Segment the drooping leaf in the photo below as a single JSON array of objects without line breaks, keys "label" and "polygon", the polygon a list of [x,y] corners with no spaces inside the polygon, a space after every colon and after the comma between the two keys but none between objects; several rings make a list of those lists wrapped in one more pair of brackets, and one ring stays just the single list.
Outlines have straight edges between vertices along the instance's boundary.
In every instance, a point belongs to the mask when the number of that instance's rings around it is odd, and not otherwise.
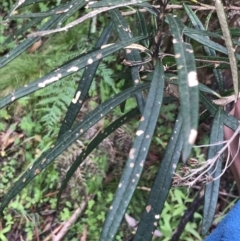
[{"label": "drooping leaf", "polygon": [[[206,30],[205,29],[203,25],[200,20],[190,7],[185,4],[183,4],[186,12],[188,15],[191,22],[196,29]],[[223,79],[222,73],[221,70],[217,69],[214,68],[213,71],[218,87],[221,94],[224,92]],[[216,56],[216,53],[214,49],[209,48],[206,46],[204,46],[204,49],[207,55],[210,56]],[[208,40],[210,40],[208,36],[204,37]],[[221,36],[220,37],[221,39]]]},{"label": "drooping leaf", "polygon": [[[96,72],[99,65],[100,61],[97,61],[91,64],[86,68],[85,69],[80,81],[77,89],[75,93],[75,97],[69,106],[61,127],[59,132],[59,136],[60,136],[68,130],[70,129],[77,115],[83,104],[93,80]],[[96,49],[107,43],[113,29],[113,26],[112,21],[105,29],[99,39],[96,45]]]},{"label": "drooping leaf", "polygon": [[157,61],[155,68],[153,78],[142,117],[139,125],[133,145],[130,151],[128,160],[126,164],[119,184],[114,199],[110,208],[101,233],[100,241],[104,241],[106,240],[110,241],[114,240],[114,238],[120,225],[122,219],[136,187],[142,172],[144,164],[148,151],[155,128],[159,114],[160,108],[162,103],[164,84],[164,72],[162,64]]},{"label": "drooping leaf", "polygon": [[[215,91],[205,85],[201,83],[199,83],[199,90],[206,93],[210,94],[219,98],[222,98],[222,96],[220,95]],[[173,80],[172,79],[171,84],[178,85],[178,80]]]},{"label": "drooping leaf", "polygon": [[172,182],[172,178],[180,158],[184,140],[183,135],[183,119],[181,113],[180,113],[177,118],[173,129],[172,134],[169,140],[164,157],[159,168],[157,175],[155,179],[148,199],[147,204],[142,216],[135,236],[133,240],[136,241],[148,241],[152,240],[153,232],[157,227],[159,220],[161,212],[164,206],[164,203],[168,195]]},{"label": "drooping leaf", "polygon": [[[209,39],[206,39],[205,36],[202,36],[198,34],[192,33],[191,33],[188,31],[187,31],[183,33],[185,34],[185,35],[198,42],[204,45],[221,53],[228,55],[227,49],[221,45]],[[238,60],[240,60],[240,55],[238,54],[236,54],[237,61]]]},{"label": "drooping leaf", "polygon": [[107,7],[117,5],[126,6],[131,5],[135,5],[139,3],[141,3],[146,1],[148,0],[120,0],[116,1],[110,0],[101,0],[101,1],[89,3],[88,7],[94,8]]},{"label": "drooping leaf", "polygon": [[[212,224],[214,217],[217,203],[218,199],[219,190],[220,182],[220,178],[217,179],[207,184],[206,184],[205,188],[204,199],[203,220],[202,225],[202,235],[206,235],[208,231]],[[219,108],[215,115],[214,120],[212,126],[210,138],[210,144],[208,155],[208,159],[210,159],[217,155],[217,154],[221,149],[223,145],[222,144],[216,145],[211,145],[212,144],[219,143],[223,141],[224,140],[223,135],[223,114]],[[221,156],[218,161],[212,167],[209,171],[208,173],[213,179],[219,177],[221,173],[222,169],[222,161]]]},{"label": "drooping leaf", "polygon": [[[125,41],[123,40],[128,40],[132,38],[131,30],[130,30],[128,25],[124,18],[123,18],[118,10],[111,10],[110,13],[112,20],[114,23],[116,29],[117,29],[120,40]],[[127,49],[125,52],[126,58],[126,62],[131,63],[139,63],[141,64],[142,59],[141,58],[139,51],[135,49],[130,49],[132,50]],[[132,82],[134,86],[136,86],[140,83],[139,66],[139,65],[135,66],[131,66],[131,64],[129,64],[130,69],[132,78]],[[140,109],[141,113],[143,113],[144,105],[145,105],[145,101],[142,94],[139,92],[136,96],[137,101],[139,109]]]},{"label": "drooping leaf", "polygon": [[[224,118],[223,116],[224,125],[228,126],[230,128],[234,131],[238,128],[239,124],[238,119],[233,116],[228,114],[228,113],[221,109],[221,113],[222,111]],[[211,100],[202,93],[200,91],[199,98],[200,96],[200,101],[204,104],[208,111],[213,115],[217,112],[218,108]]]},{"label": "drooping leaf", "polygon": [[[149,36],[146,20],[143,14],[139,11],[137,11],[136,14],[136,24],[138,32],[138,35]],[[148,48],[149,48],[149,39],[144,39],[146,40],[142,40],[143,45]]]},{"label": "drooping leaf", "polygon": [[168,14],[167,17],[171,30],[173,37],[173,41],[175,57],[177,65],[179,88],[180,100],[182,111],[184,127],[184,133],[185,139],[182,157],[184,163],[189,156],[191,151],[192,146],[195,141],[197,136],[198,118],[198,90],[198,82],[194,56],[192,48],[190,44],[184,42],[182,36],[184,27],[182,23],[178,21],[177,17]]}]

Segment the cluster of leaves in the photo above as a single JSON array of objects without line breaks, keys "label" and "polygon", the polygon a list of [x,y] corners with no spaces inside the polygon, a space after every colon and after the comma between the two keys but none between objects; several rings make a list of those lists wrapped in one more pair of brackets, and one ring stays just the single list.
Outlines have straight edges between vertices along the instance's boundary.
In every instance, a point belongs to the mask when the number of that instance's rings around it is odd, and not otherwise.
[{"label": "cluster of leaves", "polygon": [[[209,38],[222,39],[221,34],[208,32],[194,12],[186,4],[183,7],[193,27],[189,27],[173,14],[164,14],[167,2],[162,0],[160,10],[145,1],[138,0],[113,2],[108,0],[93,2],[87,2],[83,0],[72,0],[49,10],[36,13],[24,13],[24,7],[33,4],[33,0],[26,0],[15,4],[9,14],[10,19],[19,18],[28,19],[20,29],[6,39],[7,43],[26,32],[30,28],[38,26],[39,32],[32,33],[11,51],[0,59],[0,68],[4,69],[16,58],[44,36],[84,25],[84,21],[94,17],[98,14],[105,12],[109,13],[110,18],[94,47],[87,52],[81,53],[44,75],[14,91],[0,99],[0,108],[4,108],[19,99],[36,91],[43,91],[53,86],[60,89],[60,81],[70,98],[63,99],[64,105],[68,105],[65,117],[60,126],[57,139],[22,175],[4,197],[1,203],[0,212],[4,209],[15,196],[29,183],[35,178],[75,141],[81,139],[90,128],[119,105],[124,113],[126,101],[134,95],[136,99],[137,107],[133,108],[111,123],[92,139],[88,145],[76,158],[68,170],[58,193],[58,203],[64,189],[78,167],[89,154],[112,132],[132,119],[140,120],[134,141],[117,189],[102,229],[100,240],[114,240],[122,220],[141,176],[162,105],[180,101],[179,115],[175,118],[175,124],[168,142],[166,150],[155,179],[135,235],[133,240],[151,240],[172,183],[172,179],[180,158],[185,163],[191,154],[192,147],[196,139],[199,119],[199,106],[201,102],[209,114],[214,116],[210,139],[210,144],[218,143],[223,141],[223,126],[226,125],[233,130],[238,130],[238,122],[236,118],[227,114],[222,107],[218,107],[212,99],[224,96],[223,80],[221,69],[229,65],[228,57],[219,57],[217,52],[230,56],[229,49]],[[122,49],[124,57],[123,62],[125,67],[120,79],[125,80],[121,90],[118,94],[113,77],[104,79],[115,92],[109,99],[102,95],[103,102],[79,121],[77,116],[87,98],[92,83],[100,71],[99,65],[103,64],[103,59]],[[210,146],[208,161],[201,171],[201,175],[211,176],[215,180],[206,186],[203,225],[203,235],[207,233],[213,219],[219,188],[219,177],[221,173],[221,145]],[[215,76],[218,93],[199,83],[197,77],[197,71],[198,61],[209,63]],[[137,30],[132,32],[139,36],[133,37],[131,30],[131,22],[124,18],[119,10],[125,11],[129,5],[137,11],[135,15],[138,26]],[[161,50],[161,42],[167,34],[163,33],[164,28],[168,29],[172,36],[172,44],[170,49]],[[68,89],[69,85],[63,78],[76,74],[82,75],[78,85],[74,85]],[[203,46],[206,54],[202,56],[195,56],[190,40],[197,42],[199,46]],[[164,96],[165,84],[178,86],[177,91],[173,96]],[[74,21],[67,22],[62,28],[63,23],[75,15],[78,10],[82,16]],[[234,74],[234,57],[239,61],[240,56],[236,53],[229,62]],[[41,102],[49,105],[48,98],[43,92],[41,96]],[[233,75],[235,98],[238,94],[238,86]],[[52,104],[46,110],[50,111],[60,103],[55,103],[51,100]],[[105,88],[104,81],[100,79],[101,91]],[[52,129],[61,115],[57,115],[53,122]],[[23,9],[20,15],[14,14],[16,9]],[[147,11],[147,18],[142,14],[140,9]],[[85,13],[84,8],[91,8],[91,12]],[[116,39],[113,30],[117,33],[118,41],[111,43]],[[118,59],[112,58],[115,64],[119,65]],[[239,32],[234,31],[235,36],[239,37]],[[226,40],[226,30],[222,32]],[[233,41],[237,46],[239,41]]]}]

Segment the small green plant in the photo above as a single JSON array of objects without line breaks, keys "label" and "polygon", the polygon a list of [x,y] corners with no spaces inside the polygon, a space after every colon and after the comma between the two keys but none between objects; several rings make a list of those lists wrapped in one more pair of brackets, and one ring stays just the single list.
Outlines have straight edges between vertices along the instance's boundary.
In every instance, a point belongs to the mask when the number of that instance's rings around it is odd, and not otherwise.
[{"label": "small green plant", "polygon": [[[164,238],[161,240],[165,241],[170,239],[172,235],[172,234],[177,227],[179,222],[182,217],[182,215],[187,209],[187,208],[186,204],[192,202],[192,198],[186,198],[187,190],[184,190],[174,189],[169,192],[169,197],[165,203],[164,206],[163,212],[161,213],[160,226],[160,230]],[[195,213],[193,221],[188,223],[182,235],[180,240],[202,240],[199,234],[196,230],[201,219],[201,215],[197,213]]]}]

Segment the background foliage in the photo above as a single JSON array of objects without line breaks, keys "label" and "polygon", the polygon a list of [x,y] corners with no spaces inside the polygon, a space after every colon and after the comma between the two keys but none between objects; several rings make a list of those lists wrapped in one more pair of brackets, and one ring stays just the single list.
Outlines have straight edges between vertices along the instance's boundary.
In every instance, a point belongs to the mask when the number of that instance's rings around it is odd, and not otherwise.
[{"label": "background foliage", "polygon": [[[210,20],[220,18],[212,2],[204,5],[200,3],[191,6],[174,1],[121,1],[115,2],[104,0],[96,2],[72,1],[26,1],[14,3],[2,1],[1,15],[0,104],[1,181],[0,186],[1,211],[4,219],[0,223],[0,240],[13,240],[16,235],[24,240],[51,240],[51,231],[56,235],[54,240],[151,240],[153,236],[159,240],[201,240],[219,219],[215,219],[215,211],[227,211],[235,197],[236,191],[232,179],[223,178],[220,186],[220,177],[230,163],[223,161],[225,144],[219,145],[224,141],[223,126],[227,126],[238,133],[238,120],[227,113],[238,94],[238,77],[230,74],[238,67],[239,55],[237,51],[239,32],[235,27],[238,23],[230,8],[224,10],[231,20],[226,28]],[[223,195],[231,191],[228,202],[217,200],[221,187]],[[229,42],[237,49],[232,56],[228,48]],[[192,146],[196,144],[206,145],[210,148]],[[178,188],[171,186],[186,186],[194,189]],[[240,176],[233,176],[238,185]],[[67,234],[66,225],[72,226]],[[200,192],[205,186],[205,196]],[[204,207],[199,209],[204,199]],[[193,9],[201,10],[194,13]]]}]

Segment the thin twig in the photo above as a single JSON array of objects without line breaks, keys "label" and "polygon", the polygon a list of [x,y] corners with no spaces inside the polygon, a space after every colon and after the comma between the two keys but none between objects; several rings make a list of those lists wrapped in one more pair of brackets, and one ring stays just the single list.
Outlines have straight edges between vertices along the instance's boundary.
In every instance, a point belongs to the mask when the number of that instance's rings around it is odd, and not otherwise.
[{"label": "thin twig", "polygon": [[[207,160],[201,167],[194,169],[190,170],[190,174],[189,174],[185,176],[181,176],[176,173],[175,175],[180,182],[181,180],[181,184],[183,184],[184,179],[185,181],[185,185],[191,186],[195,183],[202,177],[208,173],[208,172],[216,162],[221,155],[228,149],[230,149],[230,145],[235,138],[239,133],[240,129],[240,124],[233,134],[226,144],[223,147],[214,157]],[[236,154],[233,158],[229,165],[229,155],[224,168],[224,169],[220,175],[216,178],[212,180],[211,181],[215,180],[220,177],[233,162],[236,156]],[[197,175],[198,174],[199,174],[193,181],[187,182],[187,180],[193,180],[190,178],[192,178]]]},{"label": "thin twig", "polygon": [[[240,197],[229,193],[228,193],[220,191],[219,190],[219,194],[223,196],[226,196],[232,198],[238,198]],[[192,186],[192,188],[199,190],[202,188],[198,186]]]},{"label": "thin twig", "polygon": [[88,197],[85,201],[82,202],[80,206],[76,209],[70,218],[65,222],[64,223],[61,229],[57,234],[57,235],[52,234],[52,240],[55,241],[60,241],[65,236],[69,229],[76,221],[83,212],[84,211],[86,207],[88,202],[92,197]]},{"label": "thin twig", "polygon": [[[29,34],[28,37],[32,37],[43,36],[54,33],[59,32],[66,31],[71,28],[101,13],[117,8],[121,7],[125,7],[134,4],[132,3],[134,2],[130,1],[126,3],[120,3],[113,6],[107,7],[102,7],[95,10],[93,10],[87,14],[72,22],[61,28],[59,28],[51,30],[41,31]],[[85,7],[88,8],[88,5]]]},{"label": "thin twig", "polygon": [[199,208],[203,201],[204,197],[202,190],[201,192],[200,190],[198,194],[190,205],[188,209],[185,212],[179,223],[177,228],[174,232],[170,241],[177,241],[179,240],[182,233],[185,229],[185,227],[189,221],[190,221],[194,214],[197,209]]},{"label": "thin twig", "polygon": [[[208,6],[208,7],[192,5],[189,5],[187,6],[194,10],[207,11],[216,10],[215,6]],[[182,9],[184,8],[183,5],[171,4],[169,4],[166,8],[166,10],[173,10]],[[124,16],[127,16],[132,15],[136,13],[136,10],[131,10],[133,11],[127,11],[123,12],[122,10],[121,14]],[[234,10],[239,11],[240,9],[240,7],[236,6],[229,6],[224,8],[226,10]],[[137,11],[143,12],[147,12],[147,10],[145,9],[140,9]],[[159,5],[153,5],[153,7],[157,8],[161,8],[160,7]]]}]

